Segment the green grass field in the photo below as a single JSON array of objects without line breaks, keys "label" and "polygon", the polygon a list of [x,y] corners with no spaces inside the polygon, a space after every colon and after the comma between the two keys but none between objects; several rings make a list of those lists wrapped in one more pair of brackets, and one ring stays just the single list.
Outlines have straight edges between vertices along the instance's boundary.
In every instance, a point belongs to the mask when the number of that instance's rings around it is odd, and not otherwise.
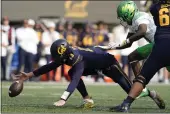
[{"label": "green grass field", "polygon": [[[53,106],[53,102],[57,101],[60,97],[60,96],[64,91],[67,86],[67,84],[55,83],[47,83],[33,82],[35,83],[26,82],[24,85],[24,89],[22,93],[18,96],[14,98],[10,98],[8,95],[8,91],[9,85],[12,83],[6,82],[2,82],[2,99],[1,97],[2,106],[1,104],[2,109],[2,113],[13,113],[17,114],[22,113],[33,113],[33,114],[37,113],[41,114],[42,113],[78,113],[76,114],[85,113],[91,114],[104,113],[112,113],[114,112],[109,112],[109,108],[116,105],[120,104],[122,101],[126,96],[125,92],[117,85],[109,84],[85,84],[87,85],[87,89],[90,95],[92,96],[95,103],[95,107],[91,109],[86,110],[80,107],[82,103],[82,99],[78,91],[75,91],[70,98],[67,103],[64,107],[57,107]],[[166,103],[166,109],[164,110],[160,110],[156,105],[149,97],[143,98],[140,99],[135,101],[131,107],[131,108],[130,112],[137,113],[170,113],[170,85],[151,85],[150,88],[155,90],[160,93],[160,94],[165,101]]]}]

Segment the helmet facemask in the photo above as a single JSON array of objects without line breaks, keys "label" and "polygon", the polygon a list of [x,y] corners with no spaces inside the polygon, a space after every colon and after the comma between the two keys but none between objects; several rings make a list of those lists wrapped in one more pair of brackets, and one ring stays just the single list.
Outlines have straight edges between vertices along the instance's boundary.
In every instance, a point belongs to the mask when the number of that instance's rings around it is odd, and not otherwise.
[{"label": "helmet facemask", "polygon": [[128,23],[127,22],[122,19],[124,18],[119,17],[121,18],[117,18],[120,20],[120,24],[125,27],[128,27]]}]

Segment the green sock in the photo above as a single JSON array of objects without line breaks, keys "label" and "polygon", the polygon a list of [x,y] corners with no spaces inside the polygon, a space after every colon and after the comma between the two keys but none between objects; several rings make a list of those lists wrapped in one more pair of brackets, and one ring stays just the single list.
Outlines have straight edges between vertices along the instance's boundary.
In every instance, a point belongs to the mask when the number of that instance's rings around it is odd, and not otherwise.
[{"label": "green sock", "polygon": [[149,90],[146,88],[144,88],[141,93],[136,99],[140,99],[138,98],[149,96]]}]

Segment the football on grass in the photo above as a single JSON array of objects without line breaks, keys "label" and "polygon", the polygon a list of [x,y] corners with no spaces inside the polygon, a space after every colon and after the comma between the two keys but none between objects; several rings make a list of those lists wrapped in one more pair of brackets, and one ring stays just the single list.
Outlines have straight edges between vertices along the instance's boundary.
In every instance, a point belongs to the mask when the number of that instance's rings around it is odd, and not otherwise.
[{"label": "football on grass", "polygon": [[9,89],[8,93],[10,97],[15,97],[21,93],[23,89],[23,81],[16,81],[12,83]]}]

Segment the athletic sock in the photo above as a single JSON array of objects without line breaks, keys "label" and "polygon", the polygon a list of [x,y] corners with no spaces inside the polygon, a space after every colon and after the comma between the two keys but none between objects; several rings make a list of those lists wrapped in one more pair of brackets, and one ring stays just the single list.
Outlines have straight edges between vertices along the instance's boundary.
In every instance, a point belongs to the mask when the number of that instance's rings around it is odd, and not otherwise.
[{"label": "athletic sock", "polygon": [[135,99],[129,96],[124,100],[126,103],[130,103],[131,104]]}]

